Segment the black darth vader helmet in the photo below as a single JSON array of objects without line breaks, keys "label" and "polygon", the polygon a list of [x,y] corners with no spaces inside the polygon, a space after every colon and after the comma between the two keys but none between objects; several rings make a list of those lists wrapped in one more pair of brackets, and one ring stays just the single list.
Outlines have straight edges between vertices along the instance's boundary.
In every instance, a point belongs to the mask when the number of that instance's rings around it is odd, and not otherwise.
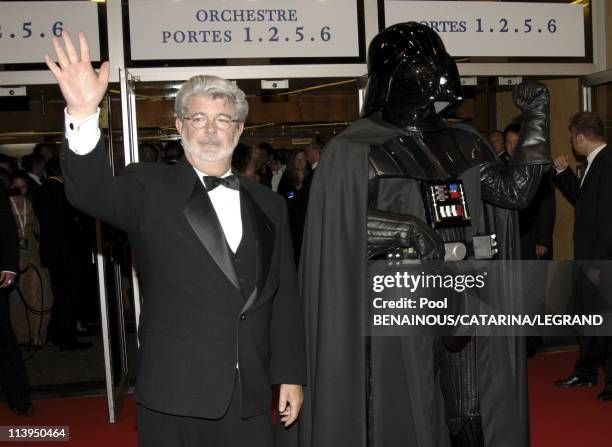
[{"label": "black darth vader helmet", "polygon": [[426,26],[415,22],[404,22],[387,27],[374,37],[369,46],[368,57],[368,81],[362,115],[367,116],[390,105],[417,116],[424,113],[439,115],[462,100],[462,92],[460,79],[455,62],[446,51],[442,41],[438,34]]}]

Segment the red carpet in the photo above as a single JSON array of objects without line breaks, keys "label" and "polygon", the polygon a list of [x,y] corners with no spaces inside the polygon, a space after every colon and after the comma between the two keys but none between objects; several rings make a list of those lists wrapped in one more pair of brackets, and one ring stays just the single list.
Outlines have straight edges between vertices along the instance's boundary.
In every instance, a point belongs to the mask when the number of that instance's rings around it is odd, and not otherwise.
[{"label": "red carpet", "polygon": [[[594,400],[602,387],[565,390],[555,388],[551,382],[570,373],[576,355],[575,351],[567,353],[542,354],[529,361],[530,399],[532,447],[573,447],[577,445],[592,446],[603,446],[612,445],[612,403],[601,403]],[[102,396],[94,396],[65,399],[53,399],[35,402],[36,414],[30,417],[17,417],[4,406],[0,406],[0,425],[7,426],[16,425],[65,425],[70,426],[70,442],[0,442],[0,445],[24,446],[133,447],[137,447],[137,433],[135,427],[135,405],[131,398],[127,399],[119,416],[119,424],[107,424],[106,399]]]},{"label": "red carpet", "polygon": [[9,445],[13,447],[23,447],[27,446],[40,447],[44,446],[65,447],[134,447],[138,446],[136,427],[136,407],[134,401],[128,396],[119,415],[119,424],[109,424],[106,400],[106,396],[90,396],[86,397],[34,401],[35,414],[28,417],[20,417],[11,412],[4,404],[0,408],[0,425],[7,426],[22,426],[26,425],[39,426],[70,426],[70,442],[0,442],[0,445]]},{"label": "red carpet", "polygon": [[553,386],[553,381],[567,376],[572,370],[578,352],[564,352],[566,353],[540,354],[529,361],[529,386],[532,447],[573,447],[577,445],[602,447],[612,445],[612,402],[602,403],[595,399],[603,387],[603,375],[600,374],[599,386],[594,388],[560,389]]}]

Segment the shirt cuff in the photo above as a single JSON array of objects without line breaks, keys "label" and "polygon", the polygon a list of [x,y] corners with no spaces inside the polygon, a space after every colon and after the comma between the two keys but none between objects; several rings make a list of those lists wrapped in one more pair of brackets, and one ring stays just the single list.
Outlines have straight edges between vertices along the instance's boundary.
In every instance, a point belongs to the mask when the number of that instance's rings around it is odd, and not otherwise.
[{"label": "shirt cuff", "polygon": [[15,272],[8,270],[2,270],[0,273],[12,273],[13,275],[17,275],[16,272]]},{"label": "shirt cuff", "polygon": [[569,168],[566,168],[568,167],[564,168],[560,170],[557,168],[555,168],[556,173],[557,175],[563,172],[567,169]]},{"label": "shirt cuff", "polygon": [[85,155],[91,152],[96,146],[100,138],[101,133],[99,127],[99,119],[100,109],[98,108],[95,114],[79,120],[69,115],[65,108],[65,132],[70,150],[79,155]]}]

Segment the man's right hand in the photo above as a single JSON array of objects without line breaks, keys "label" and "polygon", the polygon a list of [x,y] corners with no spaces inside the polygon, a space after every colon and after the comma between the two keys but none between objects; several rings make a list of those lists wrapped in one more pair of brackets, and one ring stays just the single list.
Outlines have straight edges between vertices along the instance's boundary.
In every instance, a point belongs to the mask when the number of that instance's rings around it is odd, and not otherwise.
[{"label": "man's right hand", "polygon": [[6,271],[2,271],[4,272],[0,272],[0,288],[5,288],[11,286],[14,282],[16,275],[14,272]]},{"label": "man's right hand", "polygon": [[558,172],[560,172],[564,170],[569,166],[568,158],[566,155],[562,155],[558,157],[553,161],[555,167]]},{"label": "man's right hand", "polygon": [[90,61],[90,53],[88,43],[84,33],[79,32],[80,56],[78,55],[68,32],[63,30],[62,36],[64,41],[65,49],[58,38],[53,37],[52,41],[59,64],[55,63],[48,54],[45,54],[45,62],[55,77],[58,83],[67,105],[67,113],[75,119],[81,119],[95,114],[107,90],[109,74],[109,62],[102,63],[98,74],[93,68]]}]

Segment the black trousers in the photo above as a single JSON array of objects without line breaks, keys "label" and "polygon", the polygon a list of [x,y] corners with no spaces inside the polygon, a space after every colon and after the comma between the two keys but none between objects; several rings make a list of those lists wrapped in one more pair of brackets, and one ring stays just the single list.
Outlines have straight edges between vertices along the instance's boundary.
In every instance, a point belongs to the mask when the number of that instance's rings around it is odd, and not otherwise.
[{"label": "black trousers", "polygon": [[590,379],[596,381],[598,377],[597,369],[601,366],[604,368],[606,384],[612,384],[612,337],[592,336],[582,336],[578,337],[579,349],[579,355],[575,363],[573,375]]},{"label": "black trousers", "polygon": [[8,295],[5,289],[0,289],[0,385],[9,403],[16,405],[30,401],[29,387],[29,383],[23,359],[15,338],[11,327],[9,314]]},{"label": "black trousers", "polygon": [[[612,297],[608,296],[612,288],[609,278],[610,273],[607,265],[608,261],[601,262],[595,261],[582,261],[576,263],[576,280],[574,288],[575,305],[573,314],[592,314],[609,313]],[[612,384],[612,337],[606,336],[578,336],[579,354],[574,367],[573,375],[596,381],[598,377],[598,368],[603,366],[605,374],[605,380],[607,384]],[[601,281],[598,285],[593,283],[588,274],[590,269],[602,270],[600,274]]]},{"label": "black trousers", "polygon": [[51,283],[54,296],[54,301],[48,328],[48,338],[54,343],[60,345],[74,343],[77,337],[77,312],[78,290],[76,286],[80,276],[78,269],[74,269],[72,263],[54,263],[48,266],[51,279]]},{"label": "black trousers", "polygon": [[235,379],[233,394],[226,414],[221,419],[209,419],[172,415],[149,409],[139,404],[137,410],[137,416],[139,447],[262,447],[273,447],[273,441],[271,415],[268,413],[246,419],[240,418],[240,392]]}]

